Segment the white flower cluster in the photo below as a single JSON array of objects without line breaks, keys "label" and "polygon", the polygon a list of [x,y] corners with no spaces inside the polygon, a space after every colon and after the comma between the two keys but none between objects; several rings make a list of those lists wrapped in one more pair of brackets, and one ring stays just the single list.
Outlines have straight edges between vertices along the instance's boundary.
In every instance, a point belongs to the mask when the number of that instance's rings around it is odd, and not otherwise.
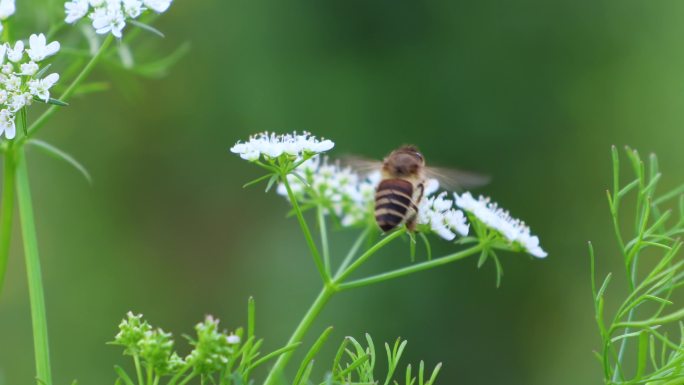
[{"label": "white flower cluster", "polygon": [[[351,226],[368,221],[369,215],[372,215],[375,189],[380,180],[379,172],[372,173],[364,177],[354,172],[349,167],[341,167],[338,163],[330,164],[327,159],[315,156],[302,164],[296,171],[313,190],[313,194],[307,189],[302,180],[292,174],[288,175],[288,181],[298,201],[304,204],[314,202],[320,203],[338,217],[342,226]],[[287,197],[287,191],[284,185],[280,184],[277,189],[278,194]]]},{"label": "white flower cluster", "polygon": [[[305,205],[309,203],[316,203],[321,204],[339,218],[341,224],[345,227],[368,223],[374,221],[374,203],[375,191],[381,179],[380,172],[374,172],[363,176],[346,167],[342,167],[336,163],[330,163],[327,159],[316,156],[302,164],[297,170],[302,179],[294,175],[288,175],[288,181],[298,201]],[[435,233],[446,240],[454,240],[456,233],[466,236],[469,229],[464,213],[454,208],[452,200],[445,199],[447,192],[434,196],[440,186],[436,180],[430,180],[427,184],[419,209],[419,214],[417,220],[418,225]],[[278,195],[288,196],[285,186],[281,184],[277,188]],[[306,188],[304,182],[313,189],[313,193]]]},{"label": "white flower cluster", "polygon": [[13,46],[6,43],[0,46],[0,138],[3,134],[7,139],[13,139],[16,135],[16,127],[15,123],[16,113],[24,107],[30,105],[35,97],[48,103],[50,96],[49,89],[59,80],[59,75],[55,73],[40,78],[41,72],[39,63],[48,57],[58,52],[60,48],[59,42],[47,43],[46,38],[43,34],[35,35],[30,35],[28,48],[25,47],[24,42],[18,40]]},{"label": "white flower cluster", "polygon": [[319,140],[313,136],[308,132],[278,135],[274,133],[264,132],[250,137],[248,141],[236,143],[230,150],[234,153],[239,154],[241,158],[250,161],[256,161],[262,156],[270,158],[276,158],[283,154],[287,154],[296,157],[301,158],[307,154],[318,154],[329,150],[334,147],[334,143],[329,140]]},{"label": "white flower cluster", "polygon": [[454,201],[446,198],[448,192],[442,192],[434,197],[433,195],[439,188],[438,180],[432,179],[427,182],[424,194],[425,196],[419,205],[417,221],[419,225],[427,225],[435,233],[446,240],[453,240],[458,233],[462,236],[467,236],[469,232],[469,226],[463,212],[454,207]]},{"label": "white flower cluster", "polygon": [[498,207],[497,204],[482,196],[476,200],[468,191],[460,195],[454,194],[456,205],[475,216],[480,221],[487,226],[499,232],[505,238],[509,241],[520,245],[530,254],[539,258],[544,258],[548,255],[540,246],[538,237],[531,235],[530,230],[523,221],[511,217],[508,211]]},{"label": "white flower cluster", "polygon": [[169,7],[173,0],[70,0],[65,3],[65,23],[72,24],[87,16],[92,21],[92,25],[98,34],[105,34],[110,33],[118,38],[122,38],[122,31],[126,25],[126,21],[136,19],[148,10],[151,10],[158,13],[164,13]]}]

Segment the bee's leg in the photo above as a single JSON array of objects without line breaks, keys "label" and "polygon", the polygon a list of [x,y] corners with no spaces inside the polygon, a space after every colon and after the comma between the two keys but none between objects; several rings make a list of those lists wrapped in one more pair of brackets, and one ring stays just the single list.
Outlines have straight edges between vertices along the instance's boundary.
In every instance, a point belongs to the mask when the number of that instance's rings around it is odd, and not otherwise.
[{"label": "bee's leg", "polygon": [[414,213],[406,222],[406,225],[407,229],[411,232],[415,232],[416,230],[416,225],[417,217]]}]

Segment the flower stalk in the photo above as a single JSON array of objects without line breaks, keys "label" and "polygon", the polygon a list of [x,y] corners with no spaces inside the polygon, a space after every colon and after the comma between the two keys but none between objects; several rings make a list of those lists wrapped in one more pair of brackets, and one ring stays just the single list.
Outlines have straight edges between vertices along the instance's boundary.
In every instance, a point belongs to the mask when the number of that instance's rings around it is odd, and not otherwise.
[{"label": "flower stalk", "polygon": [[2,292],[10,252],[15,196],[15,182],[14,153],[9,147],[4,154],[3,177],[3,183],[2,200],[0,210],[0,295]]},{"label": "flower stalk", "polygon": [[17,154],[16,175],[16,189],[23,240],[29,291],[34,341],[34,350],[37,378],[41,384],[52,385],[45,302],[35,223],[25,153],[23,147],[19,147],[15,150]]}]

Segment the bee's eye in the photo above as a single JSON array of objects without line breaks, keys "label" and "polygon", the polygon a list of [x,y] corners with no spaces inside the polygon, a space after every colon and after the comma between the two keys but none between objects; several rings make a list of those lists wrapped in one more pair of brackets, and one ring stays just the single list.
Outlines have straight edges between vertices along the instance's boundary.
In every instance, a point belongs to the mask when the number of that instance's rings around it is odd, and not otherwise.
[{"label": "bee's eye", "polygon": [[415,155],[422,161],[424,160],[423,155],[419,152],[415,152]]}]

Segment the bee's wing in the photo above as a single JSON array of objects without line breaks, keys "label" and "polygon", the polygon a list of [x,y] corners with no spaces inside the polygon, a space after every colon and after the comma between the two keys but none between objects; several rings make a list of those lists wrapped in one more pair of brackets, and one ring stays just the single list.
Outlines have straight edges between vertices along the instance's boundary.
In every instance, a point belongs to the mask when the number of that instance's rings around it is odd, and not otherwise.
[{"label": "bee's wing", "polygon": [[438,167],[426,167],[425,173],[427,177],[437,179],[442,187],[449,190],[458,191],[480,187],[489,183],[491,179],[489,176],[472,172],[455,169]]},{"label": "bee's wing", "polygon": [[356,172],[362,175],[367,175],[377,171],[381,170],[382,166],[382,162],[374,159],[366,158],[361,156],[348,154],[344,155],[340,158],[340,164],[345,167],[349,167]]}]

